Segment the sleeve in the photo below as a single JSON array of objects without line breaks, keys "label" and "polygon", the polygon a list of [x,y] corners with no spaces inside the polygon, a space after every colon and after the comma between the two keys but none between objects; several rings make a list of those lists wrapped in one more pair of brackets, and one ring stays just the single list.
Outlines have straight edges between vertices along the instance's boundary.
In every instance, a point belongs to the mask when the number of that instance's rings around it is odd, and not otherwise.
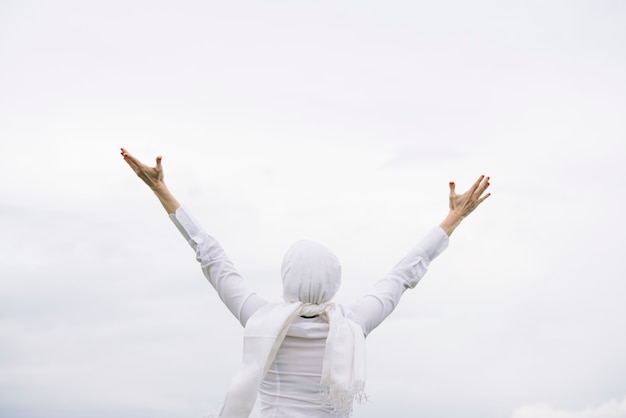
[{"label": "sleeve", "polygon": [[199,224],[183,207],[179,207],[175,214],[169,214],[170,218],[188,243],[194,250],[198,261],[205,276],[217,292],[220,298],[230,311],[240,322],[244,326],[252,314],[268,302],[265,299],[257,295],[247,287],[243,278],[235,268],[217,240],[205,232]]},{"label": "sleeve", "polygon": [[426,274],[429,264],[433,260],[447,248],[449,240],[448,235],[438,226],[429,231],[426,235],[405,257],[401,259],[389,273],[375,284],[371,291],[347,306],[350,311],[350,317],[362,327],[366,336],[383,321],[396,307],[402,295],[406,289],[415,287],[422,277]]}]

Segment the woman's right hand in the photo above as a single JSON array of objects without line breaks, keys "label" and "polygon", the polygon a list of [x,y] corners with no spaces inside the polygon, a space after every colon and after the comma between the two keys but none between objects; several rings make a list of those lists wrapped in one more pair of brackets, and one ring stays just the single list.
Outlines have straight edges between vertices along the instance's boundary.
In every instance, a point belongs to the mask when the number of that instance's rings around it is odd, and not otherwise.
[{"label": "woman's right hand", "polygon": [[490,184],[489,182],[490,178],[483,175],[481,175],[471,187],[471,188],[464,193],[460,195],[456,193],[454,182],[450,182],[449,186],[450,190],[449,199],[449,207],[450,211],[455,212],[462,218],[466,217],[471,213],[486,199],[490,196],[490,193],[484,193]]},{"label": "woman's right hand", "polygon": [[449,237],[462,221],[466,217],[471,213],[486,199],[490,196],[490,193],[484,193],[490,184],[489,182],[490,178],[481,175],[475,182],[470,189],[460,195],[456,193],[454,182],[450,182],[449,207],[450,211],[440,226],[446,232]]}]

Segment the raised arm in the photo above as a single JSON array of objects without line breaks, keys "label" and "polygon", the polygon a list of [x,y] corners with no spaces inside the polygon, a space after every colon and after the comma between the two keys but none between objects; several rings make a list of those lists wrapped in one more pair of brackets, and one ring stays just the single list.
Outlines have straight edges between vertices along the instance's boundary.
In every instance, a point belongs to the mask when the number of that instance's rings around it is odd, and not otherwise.
[{"label": "raised arm", "polygon": [[121,148],[121,154],[126,162],[143,182],[150,187],[150,188],[155,194],[168,214],[175,214],[180,205],[173,195],[168,189],[164,181],[164,176],[161,162],[162,158],[160,155],[156,157],[156,167],[149,167],[127,152],[126,148]]},{"label": "raised arm", "polygon": [[165,185],[161,161],[162,156],[156,157],[156,167],[150,167],[142,163],[136,158],[129,154],[125,148],[121,148],[121,153],[124,159],[133,170],[155,194],[179,231],[196,254],[196,259],[200,264],[203,273],[217,292],[220,298],[237,319],[244,325],[253,313],[267,302],[247,287],[245,281],[241,276],[216,239],[208,234],[200,225],[179,203]]},{"label": "raised arm", "polygon": [[360,324],[366,335],[383,321],[395,308],[405,290],[416,286],[426,272],[431,261],[444,251],[448,244],[449,237],[462,221],[480,205],[490,194],[484,194],[489,184],[489,177],[480,176],[468,191],[460,195],[456,195],[454,182],[450,182],[449,213],[438,227],[433,228],[405,257],[401,259],[387,275],[376,283],[371,291],[348,306],[353,320]]}]

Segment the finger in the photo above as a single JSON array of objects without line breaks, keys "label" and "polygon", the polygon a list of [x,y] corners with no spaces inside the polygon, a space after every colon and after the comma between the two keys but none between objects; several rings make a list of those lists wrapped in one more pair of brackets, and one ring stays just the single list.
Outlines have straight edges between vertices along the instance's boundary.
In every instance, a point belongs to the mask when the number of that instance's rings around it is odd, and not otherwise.
[{"label": "finger", "polygon": [[126,149],[124,148],[120,148],[120,153],[124,159],[125,160],[127,161],[128,153]]},{"label": "finger", "polygon": [[491,196],[491,193],[488,193],[482,197],[477,201],[477,205],[479,205],[480,204],[490,196]]},{"label": "finger", "polygon": [[485,176],[483,175],[481,175],[474,183],[470,189],[469,192],[474,193],[478,188],[483,180]]},{"label": "finger", "polygon": [[143,164],[136,158],[132,155],[133,154],[128,153],[124,148],[122,154],[125,160],[130,164],[136,167],[141,167]]},{"label": "finger", "polygon": [[478,194],[480,195],[490,186],[489,179],[490,181],[490,177],[485,177],[477,190]]},{"label": "finger", "polygon": [[131,168],[139,175],[141,172],[143,164],[138,160],[126,151],[126,149],[122,148],[122,155],[124,159]]},{"label": "finger", "polygon": [[133,159],[132,155],[128,153],[128,152],[125,148],[121,148],[121,154],[124,158],[125,160],[132,159]]},{"label": "finger", "polygon": [[138,160],[137,160],[130,154],[124,150],[122,153],[122,155],[124,159],[127,163],[133,167],[137,167],[138,165]]},{"label": "finger", "polygon": [[160,155],[156,157],[156,167],[158,170],[162,170],[161,162],[162,160],[162,155],[161,157]]},{"label": "finger", "polygon": [[452,181],[450,181],[449,184],[450,192],[450,196],[454,196],[456,195],[455,188],[455,183]]},{"label": "finger", "polygon": [[488,181],[490,177],[486,177],[482,174],[475,182],[469,190],[468,192],[470,197],[471,196],[475,199],[477,199],[483,194],[484,190],[488,187],[489,183]]}]

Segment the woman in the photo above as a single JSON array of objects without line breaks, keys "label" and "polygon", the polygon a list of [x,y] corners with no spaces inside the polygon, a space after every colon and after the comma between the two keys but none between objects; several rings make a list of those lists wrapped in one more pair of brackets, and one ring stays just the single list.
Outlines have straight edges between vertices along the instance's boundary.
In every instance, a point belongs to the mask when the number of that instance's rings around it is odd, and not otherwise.
[{"label": "woman", "polygon": [[241,368],[234,379],[216,416],[228,418],[248,418],[259,394],[263,418],[313,418],[350,417],[354,399],[362,400],[365,381],[365,337],[391,313],[405,290],[414,287],[425,274],[429,263],[447,247],[448,238],[463,220],[491,194],[485,192],[489,185],[489,178],[481,175],[466,193],[456,195],[454,182],[450,182],[449,212],[440,225],[432,229],[385,277],[375,284],[372,291],[350,304],[336,304],[331,301],[340,286],[341,267],[335,255],[320,243],[299,240],[287,251],[282,264],[283,302],[269,302],[250,290],[217,241],[205,232],[178,202],[165,184],[160,156],[156,158],[156,167],[150,167],[142,163],[122,148],[121,153],[125,161],[155,194],[180,232],[195,251],[203,272],[223,302],[244,327],[244,354]]}]

